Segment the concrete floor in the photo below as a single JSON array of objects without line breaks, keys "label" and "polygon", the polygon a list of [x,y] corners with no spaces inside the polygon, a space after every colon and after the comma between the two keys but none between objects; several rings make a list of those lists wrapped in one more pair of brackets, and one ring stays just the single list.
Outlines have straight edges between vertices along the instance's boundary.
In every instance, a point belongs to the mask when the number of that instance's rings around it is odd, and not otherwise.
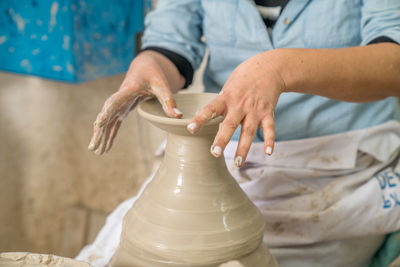
[{"label": "concrete floor", "polygon": [[[92,131],[92,124],[105,99],[117,89],[123,78],[123,74],[77,85],[58,82],[33,77],[0,72],[0,251],[25,251],[56,254],[56,255],[73,257],[85,243],[91,242],[104,222],[107,213],[111,212],[121,201],[135,194],[144,180],[153,169],[154,153],[165,135],[147,123],[134,112],[125,120],[111,151],[102,157],[97,156],[87,150]],[[199,78],[191,90],[198,91],[203,90]]]}]

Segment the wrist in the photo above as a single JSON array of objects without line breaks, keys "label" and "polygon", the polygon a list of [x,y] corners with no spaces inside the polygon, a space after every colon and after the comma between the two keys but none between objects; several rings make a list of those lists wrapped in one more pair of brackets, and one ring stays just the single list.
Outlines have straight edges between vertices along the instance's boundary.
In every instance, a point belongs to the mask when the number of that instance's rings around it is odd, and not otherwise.
[{"label": "wrist", "polygon": [[144,50],[139,53],[135,60],[143,60],[146,66],[152,64],[155,70],[156,70],[166,78],[170,87],[170,89],[173,93],[177,93],[184,86],[185,82],[185,78],[179,71],[176,65],[165,55],[157,51],[151,50]]},{"label": "wrist", "polygon": [[300,83],[299,77],[301,76],[300,73],[301,70],[298,65],[296,61],[300,61],[294,49],[280,48],[281,49],[276,49],[265,52],[264,54],[267,65],[279,76],[283,84],[282,88],[282,92],[293,92],[296,90],[293,88],[298,88]]}]

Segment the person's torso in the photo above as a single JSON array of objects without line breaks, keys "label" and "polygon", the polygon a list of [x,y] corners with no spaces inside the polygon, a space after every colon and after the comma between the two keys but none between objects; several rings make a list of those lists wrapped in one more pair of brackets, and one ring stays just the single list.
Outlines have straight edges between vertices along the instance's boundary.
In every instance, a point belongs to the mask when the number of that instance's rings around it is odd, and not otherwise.
[{"label": "person's torso", "polygon": [[[288,2],[275,23],[270,37],[263,20],[253,1],[247,0],[226,1],[222,0],[203,0],[202,5],[204,13],[203,24],[203,31],[209,51],[208,63],[204,76],[205,91],[218,92],[234,69],[242,62],[258,53],[277,48],[340,48],[360,45],[362,39],[361,32],[361,14],[362,0],[351,1],[345,0],[332,1],[314,0],[293,0]],[[351,103],[337,101],[322,97],[295,93],[284,93],[280,97],[275,113],[276,140],[291,140],[326,135],[364,128],[382,123],[392,119],[400,119],[400,110],[398,100],[394,98],[368,103]],[[262,141],[262,134],[259,130],[255,140]]]}]

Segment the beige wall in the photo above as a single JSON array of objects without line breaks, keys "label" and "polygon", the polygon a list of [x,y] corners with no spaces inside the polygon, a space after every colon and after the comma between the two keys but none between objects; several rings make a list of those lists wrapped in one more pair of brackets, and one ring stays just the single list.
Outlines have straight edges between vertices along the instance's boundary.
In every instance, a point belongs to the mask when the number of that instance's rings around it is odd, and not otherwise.
[{"label": "beige wall", "polygon": [[[87,146],[91,135],[92,123],[104,101],[119,85],[124,76],[116,76],[78,85],[55,82],[31,77],[0,73],[0,251],[19,251],[24,250],[60,254],[70,254],[79,250],[75,245],[86,241],[82,233],[89,231],[91,218],[97,214],[107,214],[121,201],[135,194],[145,178],[151,171],[154,150],[162,139],[162,133],[151,127],[134,113],[128,117],[122,127],[114,148],[109,154],[99,157],[89,152]],[[105,218],[99,215],[93,225]],[[66,229],[67,224],[71,229]]]}]

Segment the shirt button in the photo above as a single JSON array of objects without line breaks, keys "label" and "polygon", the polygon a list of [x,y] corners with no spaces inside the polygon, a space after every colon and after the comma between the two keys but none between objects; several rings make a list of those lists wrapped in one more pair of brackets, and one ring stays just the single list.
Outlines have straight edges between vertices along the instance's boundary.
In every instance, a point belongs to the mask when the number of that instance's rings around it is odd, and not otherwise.
[{"label": "shirt button", "polygon": [[285,25],[289,25],[291,21],[289,18],[285,18],[283,22],[284,22]]}]

